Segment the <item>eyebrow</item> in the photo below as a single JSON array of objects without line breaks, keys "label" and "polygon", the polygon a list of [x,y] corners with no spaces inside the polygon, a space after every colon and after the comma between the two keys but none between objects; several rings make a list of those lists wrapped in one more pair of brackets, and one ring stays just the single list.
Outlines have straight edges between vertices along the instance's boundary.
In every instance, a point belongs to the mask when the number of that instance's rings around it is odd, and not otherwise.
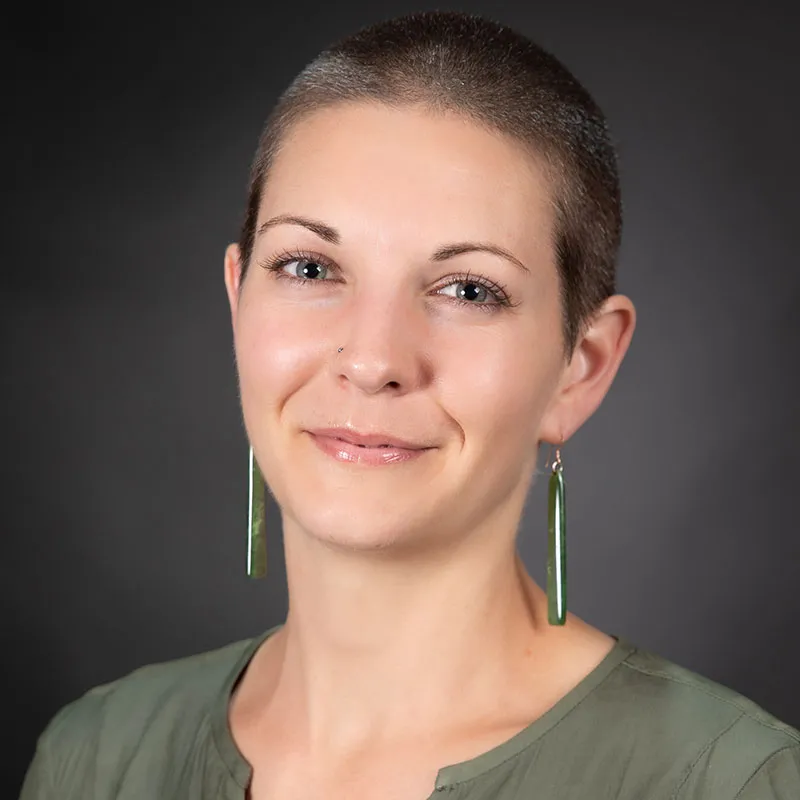
[{"label": "eyebrow", "polygon": [[473,252],[485,252],[496,255],[508,261],[525,272],[530,272],[527,266],[509,251],[501,247],[491,243],[479,242],[469,242],[468,241],[446,245],[437,249],[432,256],[432,260],[438,262],[466,253]]},{"label": "eyebrow", "polygon": [[[431,260],[435,262],[441,262],[465,253],[476,252],[485,252],[501,257],[525,272],[529,272],[528,267],[508,250],[488,242],[476,242],[464,241],[441,246],[433,254]],[[286,214],[282,214],[266,220],[258,229],[258,236],[273,227],[282,224],[288,224],[303,227],[314,233],[326,242],[336,245],[340,244],[342,239],[341,235],[335,228],[320,221],[301,216]]]},{"label": "eyebrow", "polygon": [[341,236],[336,229],[322,222],[301,216],[286,214],[282,214],[271,218],[264,222],[258,229],[258,236],[267,230],[281,224],[287,224],[300,226],[309,230],[327,242],[336,245],[341,244]]}]

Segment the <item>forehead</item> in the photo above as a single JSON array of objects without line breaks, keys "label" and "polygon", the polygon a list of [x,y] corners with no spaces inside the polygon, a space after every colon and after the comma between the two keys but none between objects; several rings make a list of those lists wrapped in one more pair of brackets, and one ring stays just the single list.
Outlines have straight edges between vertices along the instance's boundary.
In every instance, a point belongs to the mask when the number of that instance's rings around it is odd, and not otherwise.
[{"label": "forehead", "polygon": [[435,113],[419,107],[393,108],[379,104],[353,103],[317,110],[294,124],[282,143],[266,180],[259,217],[263,219],[278,213],[306,214],[329,221],[346,231],[390,240],[460,238],[500,240],[505,245],[535,250],[551,246],[554,215],[550,185],[540,165],[522,145],[502,134],[490,131],[462,115]]}]

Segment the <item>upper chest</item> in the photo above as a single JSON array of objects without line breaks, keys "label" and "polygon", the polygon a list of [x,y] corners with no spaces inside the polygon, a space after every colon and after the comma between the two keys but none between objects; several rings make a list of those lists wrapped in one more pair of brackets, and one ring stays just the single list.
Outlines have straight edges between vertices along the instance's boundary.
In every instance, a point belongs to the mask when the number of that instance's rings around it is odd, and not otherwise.
[{"label": "upper chest", "polygon": [[308,759],[286,752],[279,756],[276,751],[255,753],[251,748],[248,760],[252,768],[252,780],[246,795],[247,800],[363,800],[426,800],[434,793],[436,778],[441,764],[429,755],[411,752],[401,747],[396,753],[365,756],[337,764],[313,763]]}]

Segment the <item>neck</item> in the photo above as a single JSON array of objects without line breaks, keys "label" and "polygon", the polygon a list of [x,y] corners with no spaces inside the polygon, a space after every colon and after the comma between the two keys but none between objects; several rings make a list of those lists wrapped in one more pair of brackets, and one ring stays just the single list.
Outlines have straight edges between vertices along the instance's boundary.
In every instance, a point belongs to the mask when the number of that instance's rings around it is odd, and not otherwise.
[{"label": "neck", "polygon": [[498,694],[513,693],[524,675],[529,676],[540,664],[545,635],[553,634],[546,621],[546,596],[527,573],[516,552],[514,526],[471,537],[438,554],[395,559],[385,552],[379,555],[340,550],[318,540],[285,519],[284,531],[290,610],[280,635],[270,703],[280,716],[282,708],[301,729],[300,739],[311,749],[356,749],[418,736],[421,729],[443,736],[482,715],[498,714]]}]

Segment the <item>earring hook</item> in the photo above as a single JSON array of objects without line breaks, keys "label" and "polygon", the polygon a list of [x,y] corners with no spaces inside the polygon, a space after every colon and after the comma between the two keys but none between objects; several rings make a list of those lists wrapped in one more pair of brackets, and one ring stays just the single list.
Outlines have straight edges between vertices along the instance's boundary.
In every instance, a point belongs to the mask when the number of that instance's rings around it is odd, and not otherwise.
[{"label": "earring hook", "polygon": [[[548,452],[547,463],[551,468],[554,473],[559,470],[563,470],[563,465],[561,459],[561,449],[565,443],[562,437],[560,444],[554,445],[550,442]],[[554,446],[555,448],[555,460],[550,464],[549,464]]]}]

